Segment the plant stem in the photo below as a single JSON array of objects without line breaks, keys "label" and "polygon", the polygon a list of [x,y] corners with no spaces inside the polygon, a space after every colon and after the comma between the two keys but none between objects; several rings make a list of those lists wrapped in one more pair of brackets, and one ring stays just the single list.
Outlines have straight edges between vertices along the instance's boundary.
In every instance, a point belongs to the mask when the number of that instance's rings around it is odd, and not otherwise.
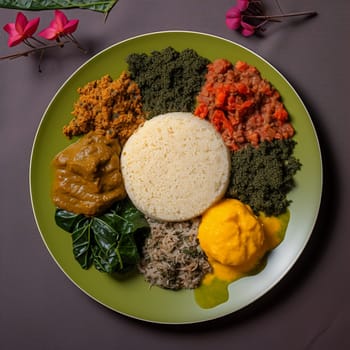
[{"label": "plant stem", "polygon": [[31,54],[36,52],[41,51],[41,52],[46,49],[49,49],[57,47],[61,47],[65,44],[69,42],[70,41],[64,41],[66,42],[62,42],[53,44],[49,44],[44,46],[32,48],[32,49],[14,54],[0,57],[0,60],[9,59],[13,59],[24,56],[27,56]]},{"label": "plant stem", "polygon": [[42,45],[46,45],[44,42],[32,36],[31,39]]},{"label": "plant stem", "polygon": [[249,18],[260,19],[264,20],[268,20],[282,18],[287,17],[306,16],[313,16],[317,15],[317,12],[315,11],[306,11],[302,12],[298,12],[286,14],[274,15],[261,15],[263,16],[255,15],[243,15],[244,17]]},{"label": "plant stem", "polygon": [[24,38],[23,43],[29,47],[34,48],[36,47],[27,39],[25,39]]},{"label": "plant stem", "polygon": [[83,47],[82,48],[78,41],[73,35],[74,34],[67,34],[66,37],[76,45],[78,49],[82,51],[82,52],[86,54],[87,53],[87,49],[86,51]]}]

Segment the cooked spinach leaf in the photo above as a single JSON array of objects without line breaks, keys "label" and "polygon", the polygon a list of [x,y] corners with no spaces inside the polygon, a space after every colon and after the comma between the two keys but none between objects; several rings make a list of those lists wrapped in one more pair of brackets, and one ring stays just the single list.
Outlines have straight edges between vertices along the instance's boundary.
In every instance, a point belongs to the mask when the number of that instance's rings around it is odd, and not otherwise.
[{"label": "cooked spinach leaf", "polygon": [[88,269],[92,263],[91,247],[92,248],[91,240],[93,239],[92,235],[90,222],[86,221],[83,226],[76,228],[72,234],[73,252],[75,258],[84,269]]},{"label": "cooked spinach leaf", "polygon": [[[143,214],[138,210],[135,207],[130,200],[126,200],[128,201],[123,201],[117,202],[114,208],[112,208],[111,212],[107,212],[103,217],[103,218],[107,223],[110,219],[114,221],[115,225],[122,231],[120,232],[129,233],[134,232],[147,226],[148,228],[148,223]],[[113,215],[110,218],[110,213]]]},{"label": "cooked spinach leaf", "polygon": [[34,1],[22,0],[0,0],[0,7],[5,8],[23,10],[31,10],[35,11],[42,10],[65,9],[76,8],[87,9],[95,11],[102,12],[106,14],[111,10],[118,0],[53,0],[38,0]]},{"label": "cooked spinach leaf", "polygon": [[122,269],[122,262],[119,258],[116,250],[120,235],[113,226],[99,218],[92,218],[92,227],[94,234],[96,245],[93,251],[93,258],[95,266],[98,270],[110,273],[116,270],[120,270],[120,266]]},{"label": "cooked spinach leaf", "polygon": [[135,266],[140,261],[142,246],[145,239],[149,232],[149,226],[147,221],[142,213],[138,209],[134,207],[130,200],[125,200],[116,203],[109,211],[98,217],[88,217],[81,214],[76,214],[60,209],[56,209],[55,216],[56,224],[64,230],[72,234],[73,253],[75,258],[84,269],[88,268],[93,264],[97,270],[109,273],[118,272],[126,272]]},{"label": "cooked spinach leaf", "polygon": [[84,222],[88,220],[84,215],[80,214],[76,214],[65,210],[59,209],[57,209],[55,215],[55,220],[56,224],[64,230],[70,233],[72,233],[76,228],[76,227],[81,225],[80,222],[82,221]]}]

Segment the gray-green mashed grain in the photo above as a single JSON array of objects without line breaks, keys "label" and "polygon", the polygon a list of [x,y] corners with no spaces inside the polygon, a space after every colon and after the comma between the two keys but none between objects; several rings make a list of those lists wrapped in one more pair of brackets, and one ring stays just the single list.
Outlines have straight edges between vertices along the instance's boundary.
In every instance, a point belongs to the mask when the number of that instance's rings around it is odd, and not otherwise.
[{"label": "gray-green mashed grain", "polygon": [[295,185],[294,176],[301,167],[300,161],[292,155],[296,142],[290,138],[285,140],[275,140],[271,142],[264,142],[256,148],[250,145],[238,151],[232,153],[231,160],[231,165],[232,169],[230,182],[227,194],[228,197],[236,198],[249,205],[257,215],[261,211],[270,216],[272,215],[277,216],[285,212],[291,201],[287,199],[287,193],[291,191]]},{"label": "gray-green mashed grain", "polygon": [[168,47],[160,51],[152,51],[149,55],[145,53],[135,53],[128,56],[126,60],[131,77],[136,82],[141,90],[143,109],[149,119],[157,115],[176,111],[189,112],[193,112],[195,107],[195,97],[199,92],[204,82],[207,66],[210,61],[206,58],[200,56],[197,52],[192,49],[186,49],[180,52],[171,47]]}]

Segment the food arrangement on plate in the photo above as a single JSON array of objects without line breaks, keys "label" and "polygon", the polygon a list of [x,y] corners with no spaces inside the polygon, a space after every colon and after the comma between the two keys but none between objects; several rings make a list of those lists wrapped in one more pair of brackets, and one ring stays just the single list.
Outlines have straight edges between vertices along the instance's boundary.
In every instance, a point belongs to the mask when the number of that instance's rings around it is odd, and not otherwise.
[{"label": "food arrangement on plate", "polygon": [[95,268],[104,273],[121,275],[132,272],[141,273],[150,286],[173,290],[194,289],[197,304],[203,308],[211,308],[228,300],[228,285],[239,278],[258,273],[268,262],[268,254],[283,241],[290,217],[288,193],[294,188],[294,176],[301,167],[301,163],[293,154],[295,145],[292,121],[278,91],[266,80],[254,66],[242,61],[232,62],[220,57],[211,61],[191,49],[177,51],[171,47],[149,53],[134,53],[125,57],[128,68],[117,77],[106,75],[79,88],[79,96],[73,107],[73,119],[63,127],[63,136],[74,140],[53,159],[54,178],[52,188],[52,200],[56,207],[55,220],[57,225],[71,234],[74,257],[83,269]]}]

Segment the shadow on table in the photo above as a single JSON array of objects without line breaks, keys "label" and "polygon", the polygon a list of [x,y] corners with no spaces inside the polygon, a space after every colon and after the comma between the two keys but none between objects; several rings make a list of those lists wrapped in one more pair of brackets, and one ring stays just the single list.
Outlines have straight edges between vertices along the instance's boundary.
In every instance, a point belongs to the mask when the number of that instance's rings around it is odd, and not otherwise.
[{"label": "shadow on table", "polygon": [[99,48],[98,41],[87,38],[80,44],[83,46],[77,46],[73,43],[69,42],[61,47],[53,47],[34,53],[30,55],[30,63],[32,66],[33,73],[49,73],[52,71],[58,72],[62,71],[62,67],[72,67],[78,68],[92,57],[103,48]]}]

